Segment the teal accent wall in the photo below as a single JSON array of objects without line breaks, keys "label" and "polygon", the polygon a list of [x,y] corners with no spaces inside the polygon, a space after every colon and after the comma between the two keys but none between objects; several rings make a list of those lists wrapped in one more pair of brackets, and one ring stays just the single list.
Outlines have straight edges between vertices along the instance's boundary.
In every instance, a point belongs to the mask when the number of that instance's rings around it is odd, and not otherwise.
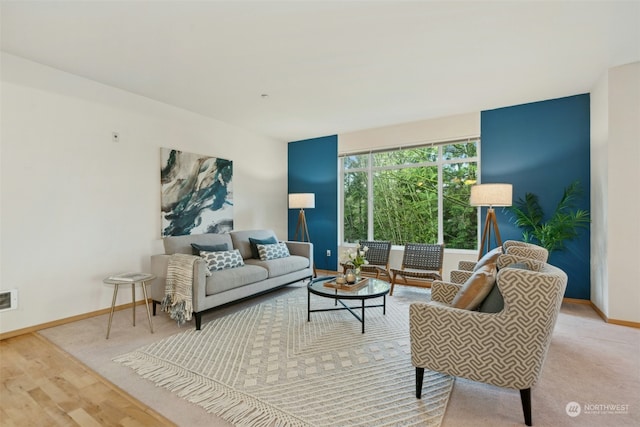
[{"label": "teal accent wall", "polygon": [[[563,193],[564,188],[575,180],[579,180],[584,191],[578,207],[589,210],[590,206],[590,99],[589,94],[573,96],[481,112],[481,183],[512,183],[514,200],[522,199],[527,192],[537,194],[545,213],[548,217],[554,210]],[[579,238],[568,243],[566,250],[552,253],[548,263],[558,266],[568,274],[569,279],[565,297],[590,300],[590,238],[588,230],[582,230]],[[522,240],[521,230],[511,222],[511,216],[504,208],[497,208],[496,212],[502,240]]]},{"label": "teal accent wall", "polygon": [[[323,137],[293,142],[288,143],[288,193],[315,193],[315,209],[305,210],[310,239],[314,246],[314,258],[317,269],[337,270],[337,253],[338,225],[338,144],[337,135]],[[288,209],[288,229],[289,239],[293,239],[298,219],[298,209]],[[326,256],[327,249],[331,251],[331,257]]]}]

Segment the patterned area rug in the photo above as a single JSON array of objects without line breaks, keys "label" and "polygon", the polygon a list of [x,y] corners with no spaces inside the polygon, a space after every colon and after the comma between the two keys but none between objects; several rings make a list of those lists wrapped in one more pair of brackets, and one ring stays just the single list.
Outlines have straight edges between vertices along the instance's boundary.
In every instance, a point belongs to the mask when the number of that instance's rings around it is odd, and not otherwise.
[{"label": "patterned area rug", "polygon": [[[411,365],[408,329],[408,305],[399,298],[387,296],[387,310],[384,316],[380,307],[366,310],[366,334],[361,334],[361,325],[350,313],[343,311],[311,313],[311,322],[307,321],[307,288],[300,288],[257,305],[204,324],[201,331],[189,330],[113,359],[132,368],[140,375],[236,425],[247,426],[412,426],[440,426],[453,384],[452,377],[433,372],[425,372],[422,400],[415,399],[415,368]],[[333,306],[333,301],[311,295],[312,309]]]}]

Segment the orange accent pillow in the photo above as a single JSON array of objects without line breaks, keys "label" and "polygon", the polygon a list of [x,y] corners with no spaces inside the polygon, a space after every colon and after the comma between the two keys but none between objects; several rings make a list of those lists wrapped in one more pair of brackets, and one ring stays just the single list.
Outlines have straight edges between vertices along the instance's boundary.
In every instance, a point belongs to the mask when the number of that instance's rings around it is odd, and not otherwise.
[{"label": "orange accent pillow", "polygon": [[452,301],[452,307],[470,310],[475,310],[489,294],[496,281],[497,269],[495,264],[489,264],[483,266],[472,274],[472,276],[465,282]]}]

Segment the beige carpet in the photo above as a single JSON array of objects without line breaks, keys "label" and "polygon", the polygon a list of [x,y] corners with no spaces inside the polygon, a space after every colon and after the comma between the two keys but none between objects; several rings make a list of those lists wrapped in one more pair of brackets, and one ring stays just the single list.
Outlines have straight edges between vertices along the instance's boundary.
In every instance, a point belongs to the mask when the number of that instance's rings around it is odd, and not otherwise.
[{"label": "beige carpet", "polygon": [[[351,314],[345,311],[312,313],[312,322],[307,321],[307,292],[303,287],[292,292],[274,297],[262,303],[206,323],[201,331],[189,330],[113,359],[130,367],[140,375],[236,425],[249,426],[395,426],[440,426],[454,378],[435,372],[425,372],[424,399],[409,398],[415,391],[415,375],[411,368],[407,305],[402,299],[388,299],[386,316],[381,308],[368,308],[366,314],[366,334],[361,333],[361,326]],[[313,308],[334,308],[333,300],[311,295]]]},{"label": "beige carpet", "polygon": [[[532,389],[533,421],[535,426],[640,426],[640,330],[604,323],[589,306],[574,304],[564,304],[561,311],[540,382]],[[165,313],[154,317],[154,334],[149,333],[144,306],[137,306],[137,327],[131,327],[131,310],[120,311],[115,314],[110,339],[106,341],[107,315],[100,316],[44,330],[41,334],[123,389],[181,426],[231,426],[232,424],[215,415],[206,412],[169,391],[133,373],[130,368],[113,362],[112,358],[190,329],[186,327],[179,328]],[[456,378],[443,421],[443,427],[520,426],[524,425],[518,392]],[[293,285],[260,297],[213,312],[204,317],[203,322],[209,322],[275,297],[289,294],[302,285]],[[574,401],[586,409],[591,405],[614,404],[629,405],[628,410],[622,413],[584,411],[574,419],[566,414],[566,405]],[[429,290],[397,286],[392,299],[409,301],[429,299]],[[416,399],[412,393],[407,399]]]}]

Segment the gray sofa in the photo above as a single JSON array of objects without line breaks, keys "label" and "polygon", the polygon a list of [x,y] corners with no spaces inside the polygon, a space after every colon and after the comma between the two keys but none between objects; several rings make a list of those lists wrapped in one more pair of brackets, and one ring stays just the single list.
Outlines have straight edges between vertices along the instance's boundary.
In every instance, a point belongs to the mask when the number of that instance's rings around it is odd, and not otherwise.
[{"label": "gray sofa", "polygon": [[238,249],[244,261],[244,266],[214,271],[208,276],[208,266],[203,258],[198,259],[194,262],[192,305],[197,330],[201,330],[201,318],[205,312],[228,303],[260,294],[313,276],[313,247],[311,243],[286,241],[290,256],[266,261],[253,258],[249,238],[262,239],[276,236],[272,230],[253,230],[234,231],[224,234],[208,234],[164,237],[165,254],[151,256],[151,271],[156,277],[151,288],[151,297],[153,301],[153,314],[156,315],[156,306],[162,302],[165,292],[167,269],[171,255],[176,253],[195,254],[191,244],[211,246],[226,244],[231,249]]}]

